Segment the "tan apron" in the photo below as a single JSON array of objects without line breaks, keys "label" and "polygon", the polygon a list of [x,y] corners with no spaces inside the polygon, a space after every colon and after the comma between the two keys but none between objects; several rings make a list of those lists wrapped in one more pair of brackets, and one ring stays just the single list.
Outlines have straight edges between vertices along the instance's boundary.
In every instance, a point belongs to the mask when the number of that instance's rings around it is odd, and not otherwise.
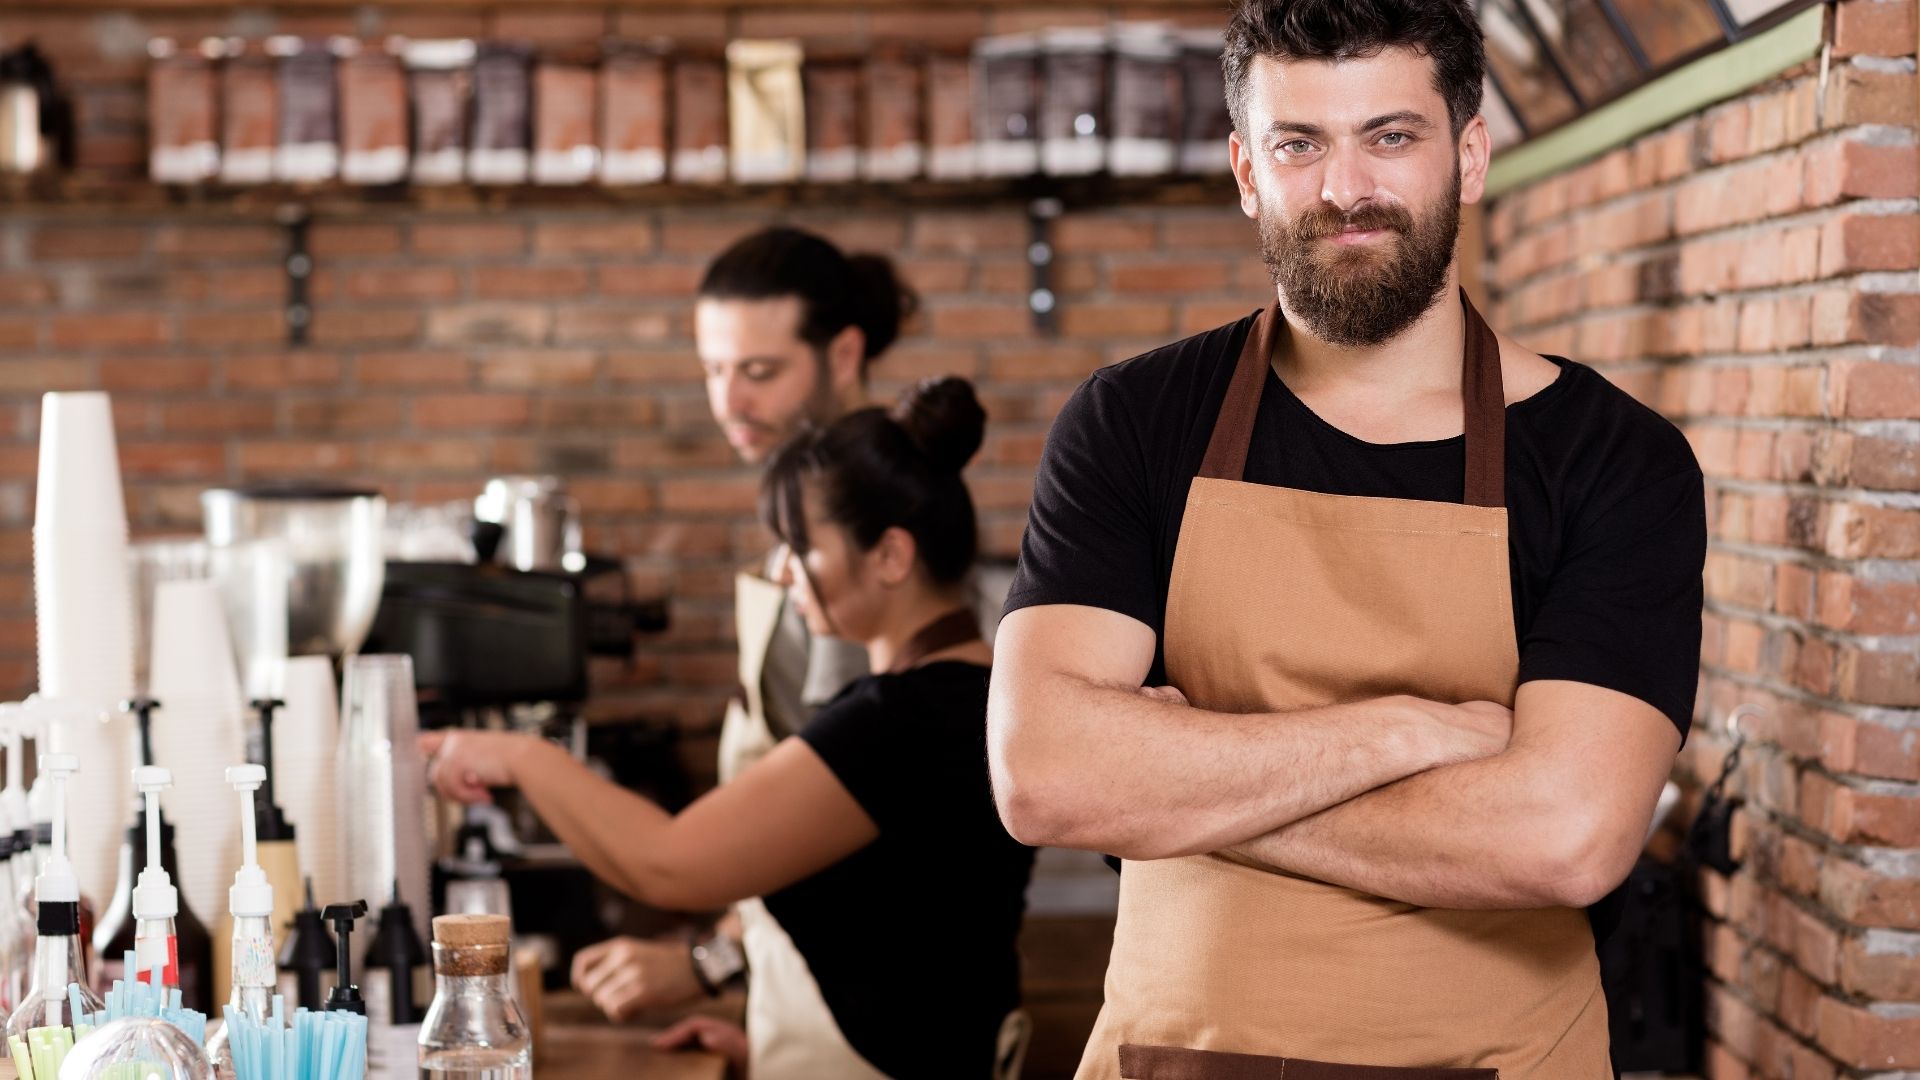
[{"label": "tan apron", "polygon": [[[757,1080],[889,1080],[852,1047],[838,1027],[804,957],[760,898],[749,898],[734,905],[741,920],[749,974],[745,1024],[749,1045],[749,1074]],[[730,703],[721,734],[719,773],[724,784],[771,751],[778,741],[766,719],[763,696],[763,665],[786,600],[786,589],[755,575],[743,573],[736,577],[735,599],[741,697]],[[1017,1080],[1031,1033],[1030,1019],[1018,1009],[1003,1023],[997,1048],[993,1080]]]},{"label": "tan apron", "polygon": [[[1124,864],[1118,920],[1102,1010],[1078,1078],[1352,1080],[1433,1074],[1527,1080],[1610,1080],[1607,1023],[1593,939],[1584,913],[1577,910],[1466,911],[1419,908],[1215,854]],[[1518,664],[1511,605],[1504,484],[1504,404],[1497,340],[1462,292],[1465,313],[1466,501],[1462,504],[1330,495],[1242,482],[1246,457],[1282,316],[1273,307],[1259,316],[1247,340],[1185,510],[1166,609],[1164,648],[1168,679],[1197,707],[1228,713],[1301,709],[1404,693],[1445,702],[1514,701]]]}]

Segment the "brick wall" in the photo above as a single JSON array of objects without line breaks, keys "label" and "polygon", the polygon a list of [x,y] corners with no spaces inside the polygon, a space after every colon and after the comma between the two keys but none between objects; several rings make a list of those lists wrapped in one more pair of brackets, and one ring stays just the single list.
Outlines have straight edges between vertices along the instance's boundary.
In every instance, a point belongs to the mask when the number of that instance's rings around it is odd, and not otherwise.
[{"label": "brick wall", "polygon": [[691,293],[705,262],[730,239],[777,217],[819,229],[847,247],[893,253],[926,302],[910,333],[875,369],[875,394],[889,397],[911,378],[951,371],[977,380],[991,414],[988,441],[970,474],[990,552],[1014,553],[1044,428],[1067,393],[1094,367],[1241,315],[1258,304],[1265,275],[1227,189],[1216,208],[1138,206],[1069,213],[1057,223],[1061,336],[1036,339],[1025,312],[1027,220],[1019,204],[968,210],[529,209],[475,215],[371,210],[316,219],[313,345],[294,351],[284,346],[280,227],[215,211],[118,214],[98,210],[10,212],[0,223],[0,643],[0,685],[13,692],[31,687],[30,525],[38,393],[100,387],[114,392],[132,522],[144,534],[197,530],[199,491],[215,483],[295,475],[370,482],[400,500],[470,499],[486,476],[503,471],[562,472],[583,504],[590,548],[624,554],[637,591],[673,593],[674,630],[630,669],[601,671],[605,710],[645,709],[709,725],[733,680],[729,599],[732,570],[766,548],[752,514],[756,476],[738,465],[711,421],[691,343]]},{"label": "brick wall", "polygon": [[1715,776],[1730,742],[1709,724],[1745,701],[1770,710],[1751,726],[1736,791],[1749,799],[1742,836],[1747,861],[1730,880],[1708,872],[1711,1076],[1817,1078],[1920,1069],[1920,710],[1920,320],[1920,226],[1915,139],[1914,4],[1911,0],[1847,0],[1835,10],[1830,71],[1823,87],[1817,64],[1497,201],[1488,219],[1498,322],[1534,347],[1589,362],[1684,426],[1707,475],[1711,530],[1699,723],[1682,759],[1695,782]]}]

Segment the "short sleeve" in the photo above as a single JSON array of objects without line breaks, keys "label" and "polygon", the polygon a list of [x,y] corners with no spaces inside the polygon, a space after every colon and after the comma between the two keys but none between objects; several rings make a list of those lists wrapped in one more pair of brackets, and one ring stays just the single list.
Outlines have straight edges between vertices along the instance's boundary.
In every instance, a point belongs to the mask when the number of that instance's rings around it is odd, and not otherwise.
[{"label": "short sleeve", "polygon": [[1160,616],[1155,557],[1155,527],[1141,437],[1119,388],[1096,374],[1081,386],[1062,409],[1051,428],[1038,470],[1018,568],[1008,596],[1006,612],[1039,605],[1068,604],[1099,607],[1125,614],[1159,631]]},{"label": "short sleeve", "polygon": [[1702,475],[1695,467],[1642,488],[1574,524],[1539,609],[1521,644],[1520,681],[1567,680],[1601,686],[1639,698],[1666,714],[1685,738],[1690,725],[1697,689],[1703,597],[1702,575],[1707,539]]},{"label": "short sleeve", "polygon": [[884,834],[898,829],[903,822],[902,778],[915,772],[898,743],[903,724],[889,721],[874,679],[868,677],[849,687],[846,692],[819,710],[797,735],[818,754],[835,776]]}]

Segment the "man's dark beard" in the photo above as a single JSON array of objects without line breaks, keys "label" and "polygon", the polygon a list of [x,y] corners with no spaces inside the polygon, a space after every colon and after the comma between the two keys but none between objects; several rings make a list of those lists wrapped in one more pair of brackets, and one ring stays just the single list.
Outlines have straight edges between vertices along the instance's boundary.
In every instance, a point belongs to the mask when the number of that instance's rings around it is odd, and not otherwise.
[{"label": "man's dark beard", "polygon": [[[1333,344],[1354,347],[1378,346],[1398,335],[1433,305],[1445,287],[1459,226],[1460,175],[1456,169],[1449,191],[1426,217],[1417,221],[1403,205],[1363,206],[1349,216],[1324,203],[1289,223],[1264,209],[1258,221],[1263,259],[1286,301],[1285,317],[1301,322],[1314,335]],[[1344,247],[1320,241],[1349,227],[1392,230],[1398,237],[1393,243]]]}]

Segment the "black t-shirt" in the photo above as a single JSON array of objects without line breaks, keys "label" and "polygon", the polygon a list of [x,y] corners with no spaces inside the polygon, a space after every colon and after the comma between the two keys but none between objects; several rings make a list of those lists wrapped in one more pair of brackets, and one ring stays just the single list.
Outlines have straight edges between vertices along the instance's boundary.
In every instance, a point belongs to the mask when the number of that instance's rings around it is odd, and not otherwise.
[{"label": "black t-shirt", "polygon": [[[1507,408],[1505,457],[1511,581],[1521,680],[1573,680],[1624,692],[1657,707],[1686,735],[1697,690],[1706,527],[1702,475],[1686,440],[1670,423],[1582,364],[1550,357],[1562,369],[1552,385]],[[1202,460],[1251,320],[1252,316],[1095,372],[1063,408],[1048,437],[1007,611],[1044,604],[1090,605],[1121,612],[1161,632],[1176,546],[1190,485]],[[1269,370],[1243,480],[1322,493],[1458,503],[1464,498],[1464,438],[1384,445],[1363,442],[1319,418]],[[1157,650],[1149,684],[1165,684],[1163,655]]]},{"label": "black t-shirt", "polygon": [[805,959],[838,1025],[853,1048],[889,1076],[981,1079],[990,1075],[997,1033],[1005,1016],[1019,1004],[1019,968],[1016,946],[1035,851],[1011,838],[1001,824],[991,794],[984,737],[989,669],[975,663],[934,662],[901,674],[865,676],[849,685],[799,732],[879,828],[878,839],[833,866],[764,899]]}]

